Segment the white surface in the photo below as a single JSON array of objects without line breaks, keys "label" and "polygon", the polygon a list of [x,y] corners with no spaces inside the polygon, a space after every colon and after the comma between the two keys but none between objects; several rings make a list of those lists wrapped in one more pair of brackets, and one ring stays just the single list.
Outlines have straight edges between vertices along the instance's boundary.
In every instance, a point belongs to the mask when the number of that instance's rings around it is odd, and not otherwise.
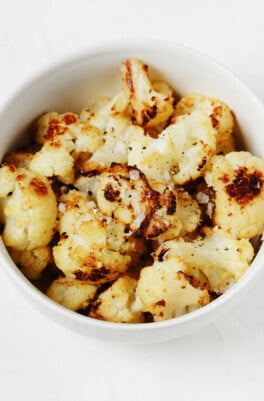
[{"label": "white surface", "polygon": [[[179,399],[185,401],[193,397],[197,400],[264,400],[263,378],[264,364],[264,300],[263,295],[264,272],[246,298],[213,324],[187,337],[161,344],[138,346],[122,346],[81,337],[54,324],[34,310],[20,295],[0,268],[0,399],[4,401],[44,400],[59,401],[95,399],[114,401],[138,401]],[[79,50],[98,40],[123,37],[145,37],[169,39],[195,48],[213,57],[228,67],[264,101],[264,55],[263,44],[264,26],[263,22],[264,6],[261,1],[237,0],[214,1],[210,0],[160,1],[124,1],[90,0],[69,2],[63,1],[0,1],[0,69],[1,106],[17,87],[30,78],[31,74],[43,69],[52,60]]]}]

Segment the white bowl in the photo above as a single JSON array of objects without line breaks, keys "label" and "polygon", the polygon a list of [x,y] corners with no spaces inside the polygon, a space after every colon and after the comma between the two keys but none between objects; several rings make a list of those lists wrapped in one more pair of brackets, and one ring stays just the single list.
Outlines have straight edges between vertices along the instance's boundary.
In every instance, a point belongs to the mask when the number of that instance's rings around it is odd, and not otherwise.
[{"label": "white bowl", "polygon": [[[190,92],[199,92],[220,98],[228,104],[234,112],[238,123],[237,130],[248,150],[259,156],[264,156],[264,108],[254,95],[236,78],[224,68],[205,56],[187,48],[169,42],[142,40],[112,41],[98,45],[73,58],[52,66],[48,71],[34,78],[14,95],[0,114],[1,138],[0,160],[7,151],[24,143],[28,137],[24,135],[31,123],[37,116],[46,111],[73,111],[78,112],[100,95],[113,95],[122,85],[119,71],[120,63],[128,57],[138,57],[150,66],[152,76],[165,79],[180,96]],[[222,296],[200,309],[189,314],[163,322],[143,324],[121,324],[101,321],[80,315],[57,304],[44,295],[25,278],[10,258],[2,242],[0,242],[0,263],[26,298],[45,315],[62,325],[84,335],[123,342],[139,343],[163,341],[190,333],[215,319],[219,314],[236,301],[249,290],[259,271],[263,268],[264,254],[264,246],[261,247],[250,268],[238,282]]]}]

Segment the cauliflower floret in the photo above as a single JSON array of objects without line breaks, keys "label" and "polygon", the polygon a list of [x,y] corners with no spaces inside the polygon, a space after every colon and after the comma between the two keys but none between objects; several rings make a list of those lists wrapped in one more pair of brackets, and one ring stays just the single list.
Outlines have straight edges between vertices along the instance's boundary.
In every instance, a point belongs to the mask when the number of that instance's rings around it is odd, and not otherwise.
[{"label": "cauliflower floret", "polygon": [[[145,253],[146,249],[144,242],[141,239],[132,237],[127,229],[126,225],[116,219],[103,215],[97,207],[94,201],[88,199],[85,193],[79,193],[76,191],[72,191],[68,194],[61,196],[59,205],[60,215],[60,234],[67,233],[67,235],[74,234],[76,233],[77,225],[80,220],[81,214],[85,219],[85,214],[93,212],[92,219],[96,216],[97,220],[102,223],[102,230],[100,233],[100,238],[105,235],[107,249],[114,251],[118,251],[123,255],[127,254],[131,256],[132,260],[136,260],[141,255]],[[78,233],[82,232],[78,227]]]},{"label": "cauliflower floret", "polygon": [[97,128],[103,136],[107,130],[108,133],[111,129],[113,123],[112,118],[116,116],[121,116],[126,119],[126,111],[128,107],[128,102],[129,100],[128,95],[124,89],[110,99],[106,97],[101,97],[96,100],[89,108],[83,110],[80,114],[80,121],[86,125],[91,126]]},{"label": "cauliflower floret", "polygon": [[156,127],[168,121],[173,112],[173,107],[174,99],[172,95],[172,90],[165,84],[157,84],[156,89],[150,81],[148,74],[148,66],[143,64],[142,62],[132,57],[124,62],[121,69],[124,86],[125,89],[129,95],[129,99],[132,111],[132,121],[137,125],[143,126],[146,128]]},{"label": "cauliflower floret", "polygon": [[50,143],[45,143],[39,152],[36,153],[32,160],[30,164],[30,169],[35,172],[43,175],[47,177],[58,176],[62,182],[70,184],[73,181],[74,177],[73,167],[74,161],[70,154],[73,149],[70,150],[65,148],[61,142],[55,146]]},{"label": "cauliflower floret", "polygon": [[111,167],[102,170],[84,171],[83,169],[82,174],[86,177],[81,180],[79,178],[74,184],[83,191],[91,193],[96,201],[101,212],[107,216],[113,218],[125,225],[128,235],[138,237],[153,238],[166,231],[169,236],[167,239],[178,235],[182,227],[176,211],[176,198],[174,193],[167,188],[162,194],[152,189],[144,175],[137,168],[119,164],[112,164]]},{"label": "cauliflower floret", "polygon": [[138,323],[143,321],[143,318],[141,312],[134,312],[130,309],[135,299],[135,289],[137,284],[137,280],[128,276],[129,275],[125,275],[118,278],[108,289],[101,293],[97,299],[92,305],[91,310],[89,316],[99,319],[113,322],[122,323]]},{"label": "cauliflower floret", "polygon": [[51,260],[51,249],[47,246],[45,247],[41,247],[32,249],[20,250],[10,248],[10,255],[14,262],[18,265],[25,276],[29,279],[34,281],[40,279],[42,272]]},{"label": "cauliflower floret", "polygon": [[50,241],[53,235],[56,223],[57,209],[56,199],[48,179],[25,169],[18,169],[11,165],[5,165],[0,168],[1,191],[0,196],[0,205],[2,222],[4,223],[3,239],[6,246],[14,248],[18,250],[32,249],[46,246]]},{"label": "cauliflower floret", "polygon": [[159,202],[160,206],[155,208],[156,209],[150,219],[148,225],[145,229],[144,234],[147,238],[154,239],[160,242],[170,239],[174,238],[180,234],[183,225],[178,215],[178,206],[176,200],[176,193],[167,186],[164,191],[160,194],[159,198]]},{"label": "cauliflower floret", "polygon": [[127,153],[128,139],[133,132],[137,132],[144,129],[132,125],[131,120],[126,111],[128,104],[128,94],[123,90],[111,99],[106,98],[100,99],[88,109],[83,110],[80,116],[80,120],[87,125],[96,129],[100,132],[102,143],[91,153],[93,153],[91,157],[87,162],[87,166],[92,166],[96,165],[105,166],[110,166],[111,162],[120,163],[127,163]]},{"label": "cauliflower floret", "polygon": [[153,190],[149,185],[145,177],[138,169],[126,166],[127,165],[114,164],[97,176],[97,183],[95,196],[99,209],[107,216],[116,218],[119,221],[128,226],[131,233],[135,233],[142,228],[154,211],[159,205],[159,193]]},{"label": "cauliflower floret", "polygon": [[55,175],[64,183],[72,183],[74,175],[73,168],[74,162],[81,152],[88,152],[92,153],[103,144],[103,140],[97,128],[82,124],[77,115],[73,113],[65,113],[60,115],[52,112],[41,116],[36,125],[35,142],[42,146],[40,150],[34,155],[28,167],[33,171],[48,177]]},{"label": "cauliflower floret", "polygon": [[235,239],[228,233],[220,229],[216,230],[207,228],[205,230],[205,236],[200,236],[194,239],[189,239],[179,238],[169,241],[163,243],[153,256],[155,260],[169,260],[173,257],[177,257],[184,261],[187,267],[187,273],[189,268],[197,267],[207,278],[210,284],[210,290],[217,293],[222,293],[227,289],[229,285],[237,281],[248,268],[254,256],[254,250],[248,239]]},{"label": "cauliflower floret", "polygon": [[84,309],[89,306],[89,304],[95,295],[97,290],[97,287],[88,283],[84,281],[76,280],[72,280],[62,277],[58,277],[60,278],[55,279],[49,287],[46,294],[49,297],[56,302],[69,309],[75,311],[82,309]]},{"label": "cauliflower floret", "polygon": [[198,226],[200,222],[201,214],[201,210],[197,202],[182,186],[167,185],[150,179],[150,184],[152,188],[161,193],[161,202],[173,216],[176,224],[175,214],[173,212],[174,208],[177,216],[177,230],[173,233],[170,229],[159,235],[156,239],[160,243],[166,240],[174,238],[180,235],[182,236],[188,233],[195,231]]},{"label": "cauliflower floret", "polygon": [[[80,120],[85,123],[92,117],[95,113],[100,112],[103,110],[108,110],[108,112],[104,114],[109,114],[111,111],[113,100],[116,96],[112,99],[110,97],[106,96],[98,96],[93,103],[89,105],[89,107],[83,110],[80,114]],[[121,94],[119,92],[117,96]]]},{"label": "cauliflower floret", "polygon": [[[56,265],[69,278],[76,278],[92,284],[100,284],[115,280],[119,275],[127,270],[131,263],[131,257],[128,255],[123,255],[119,252],[110,250],[106,248],[106,240],[102,245],[91,241],[94,240],[87,235],[87,237],[83,237],[79,234],[75,234],[66,239],[62,239],[53,249],[53,254]],[[95,232],[96,228],[92,227],[91,230],[91,237]]]},{"label": "cauliflower floret", "polygon": [[202,176],[209,160],[212,154],[215,150],[215,133],[209,117],[202,110],[195,110],[189,115],[178,117],[176,122],[163,130],[157,139],[152,138],[141,134],[131,137],[131,143],[128,149],[128,164],[132,166],[136,165],[146,176],[147,178],[163,182],[168,182],[172,179],[177,184],[185,184]]},{"label": "cauliflower floret", "polygon": [[155,139],[147,135],[146,136],[142,130],[137,132],[133,133],[129,139],[128,148],[128,166],[135,166],[144,173],[148,180],[154,180],[167,183],[171,181],[171,166],[174,160],[174,149],[172,141],[169,136],[160,136],[159,138]]},{"label": "cauliflower floret", "polygon": [[[59,113],[55,112],[51,112],[41,115],[37,120],[35,126],[35,130],[34,139],[35,143],[39,145],[43,145],[45,143],[47,135],[53,128],[52,122],[54,121],[54,122],[58,121],[59,115]],[[59,128],[58,126],[57,131],[59,134]]]},{"label": "cauliflower floret", "polygon": [[128,147],[130,142],[130,138],[132,135],[136,135],[140,132],[144,132],[142,128],[132,125],[130,120],[120,115],[115,115],[110,118],[108,126],[105,130],[103,137],[105,142],[92,156],[87,163],[90,165],[96,164],[102,166],[109,166],[113,163],[127,163],[127,159]]},{"label": "cauliflower floret", "polygon": [[106,229],[107,244],[107,248],[115,251],[119,251],[123,255],[129,255],[131,258],[131,265],[134,268],[139,267],[141,258],[141,256],[146,253],[147,249],[144,238],[136,238],[132,236],[130,232],[124,224],[115,219],[111,218],[112,219],[108,219],[108,223]]},{"label": "cauliflower floret", "polygon": [[42,115],[36,122],[36,131],[34,137],[35,142],[40,145],[44,145],[46,142],[52,144],[55,148],[62,143],[69,153],[74,149],[77,152],[94,152],[103,142],[100,133],[96,127],[92,127],[91,125],[83,123],[80,119],[77,114],[71,112],[60,114],[53,112]]},{"label": "cauliflower floret", "polygon": [[81,193],[75,190],[72,190],[61,197],[59,207],[59,229],[61,236],[59,243],[53,248],[53,254],[56,265],[62,270],[67,277],[75,278],[96,284],[114,280],[130,266],[132,257],[128,254],[123,254],[117,250],[111,249],[107,237],[107,228],[109,221],[106,216],[102,215],[94,202],[90,201],[87,195]]},{"label": "cauliflower floret", "polygon": [[232,134],[234,127],[234,120],[233,115],[231,111],[227,105],[218,99],[212,98],[195,93],[191,93],[186,96],[182,98],[177,104],[175,110],[175,115],[178,116],[188,114],[195,110],[199,109],[204,111],[210,118],[215,129],[217,134],[216,137],[216,153],[226,153],[234,150],[235,144]]},{"label": "cauliflower floret", "polygon": [[193,199],[189,193],[181,187],[177,187],[175,190],[177,206],[177,214],[182,224],[182,228],[180,233],[183,237],[186,233],[190,233],[194,231],[198,226],[200,222],[201,215],[201,211],[198,204],[195,199]]},{"label": "cauliflower floret", "polygon": [[11,164],[18,168],[25,168],[29,169],[30,164],[33,158],[36,151],[35,149],[29,147],[28,149],[16,151],[17,152],[11,152],[4,157],[4,162],[10,165]]},{"label": "cauliflower floret", "polygon": [[252,238],[258,235],[261,235],[264,229],[264,217],[263,213],[264,203],[264,160],[252,155],[248,152],[232,152],[224,156],[221,155],[213,157],[209,167],[205,175],[205,179],[208,185],[214,189],[215,193],[215,207],[213,217],[213,221],[223,229],[240,238]]},{"label": "cauliflower floret", "polygon": [[14,164],[3,163],[0,167],[0,183],[1,181],[0,190],[0,197],[6,197],[12,193],[14,188],[16,184],[16,180],[18,173],[18,171]]},{"label": "cauliflower floret", "polygon": [[179,316],[209,303],[210,299],[207,289],[196,288],[193,286],[191,277],[185,273],[186,267],[184,263],[179,259],[175,257],[171,257],[161,262],[155,261],[153,265],[145,267],[141,271],[136,290],[136,300],[132,306],[133,311],[151,312],[154,321],[160,321],[170,319]]}]

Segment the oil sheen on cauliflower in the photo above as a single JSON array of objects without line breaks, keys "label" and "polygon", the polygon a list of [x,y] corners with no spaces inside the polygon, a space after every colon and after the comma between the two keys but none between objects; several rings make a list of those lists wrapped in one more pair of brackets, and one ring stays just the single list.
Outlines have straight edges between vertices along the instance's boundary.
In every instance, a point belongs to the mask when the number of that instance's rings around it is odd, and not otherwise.
[{"label": "oil sheen on cauliflower", "polygon": [[154,254],[154,260],[166,260],[172,257],[176,257],[183,260],[187,267],[187,272],[191,273],[190,269],[196,268],[200,270],[208,280],[211,291],[219,294],[224,292],[228,287],[239,279],[249,266],[255,253],[249,239],[235,239],[226,231],[219,229],[205,228],[204,234],[192,239],[177,238],[171,241],[164,242]]},{"label": "oil sheen on cauliflower", "polygon": [[264,203],[264,160],[249,153],[250,152],[232,152],[224,156],[219,155],[212,158],[209,169],[206,171],[205,178],[208,185],[212,187],[215,192],[215,208],[213,218],[215,224],[239,238],[252,238],[256,236],[261,235],[264,229],[264,217],[263,213]]},{"label": "oil sheen on cauliflower", "polygon": [[133,312],[140,311],[150,313],[153,317],[153,321],[160,321],[170,319],[184,314],[188,312],[199,308],[209,303],[210,297],[207,289],[197,288],[193,285],[191,276],[186,273],[186,265],[179,259],[175,257],[171,257],[161,262],[155,261],[153,265],[145,267],[141,270],[140,275],[136,289],[136,299],[132,307]]}]

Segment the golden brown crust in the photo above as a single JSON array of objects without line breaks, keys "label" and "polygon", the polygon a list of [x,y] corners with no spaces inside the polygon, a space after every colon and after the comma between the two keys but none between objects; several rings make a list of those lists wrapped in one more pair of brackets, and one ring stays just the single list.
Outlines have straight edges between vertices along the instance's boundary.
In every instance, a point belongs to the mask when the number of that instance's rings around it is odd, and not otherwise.
[{"label": "golden brown crust", "polygon": [[41,180],[40,178],[36,177],[35,177],[30,181],[29,185],[35,192],[37,195],[42,196],[47,196],[49,191],[48,190],[46,183]]}]

